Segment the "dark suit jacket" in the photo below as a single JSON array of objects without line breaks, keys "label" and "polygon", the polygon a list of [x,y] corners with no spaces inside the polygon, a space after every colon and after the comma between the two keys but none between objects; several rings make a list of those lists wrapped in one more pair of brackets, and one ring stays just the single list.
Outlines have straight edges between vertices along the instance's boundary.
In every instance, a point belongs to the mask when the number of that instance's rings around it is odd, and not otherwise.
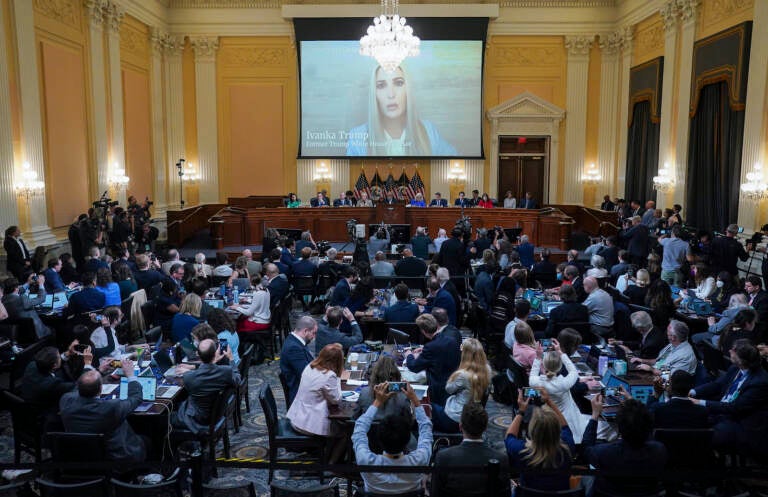
[{"label": "dark suit jacket", "polygon": [[336,285],[334,289],[330,305],[335,306],[340,306],[345,304],[349,298],[351,293],[351,288],[349,283],[346,278],[341,278]]},{"label": "dark suit jacket", "polygon": [[417,305],[406,300],[407,301],[399,301],[385,309],[384,318],[386,322],[395,322],[399,323],[406,322],[414,322],[416,318],[419,314],[419,310]]},{"label": "dark suit jacket", "polygon": [[654,326],[643,341],[642,339],[637,342],[625,342],[625,345],[635,352],[636,356],[643,359],[653,359],[657,358],[661,350],[668,345],[666,331],[656,326]]},{"label": "dark suit jacket", "polygon": [[71,295],[69,301],[67,309],[67,314],[76,314],[101,309],[105,306],[106,299],[105,294],[89,286],[76,293]]},{"label": "dark suit jacket", "polygon": [[399,276],[421,277],[425,276],[427,269],[426,263],[418,257],[413,256],[411,257],[406,257],[397,262],[395,266],[395,274]]},{"label": "dark suit jacket", "polygon": [[[495,459],[500,463],[500,470],[496,484],[496,491],[494,495],[498,497],[507,497],[511,494],[508,457],[506,453],[494,449],[486,442],[463,441],[460,445],[446,448],[437,452],[435,462],[436,474],[432,481],[432,496],[448,497],[483,496],[489,495],[487,489],[487,480],[486,471],[479,469],[486,466],[490,460]],[[450,472],[451,466],[474,466],[478,466],[478,471],[470,473]]]},{"label": "dark suit jacket", "polygon": [[462,206],[466,208],[472,206],[472,204],[469,199],[465,197],[464,199],[456,198],[454,202],[454,206],[460,207]]},{"label": "dark suit jacket", "polygon": [[32,299],[26,294],[11,293],[3,296],[2,301],[11,319],[26,318],[30,318],[33,320],[37,337],[41,338],[52,333],[43,323],[34,307],[45,301],[46,293],[44,288],[40,288],[36,298]]},{"label": "dark suit jacket", "polygon": [[706,408],[711,415],[718,416],[725,416],[730,420],[740,424],[743,430],[751,432],[763,438],[768,438],[768,373],[761,368],[750,371],[747,378],[742,384],[735,399],[729,403],[719,401],[725,395],[738,372],[738,368],[733,366],[723,375],[714,381],[695,388],[696,398],[707,399]]},{"label": "dark suit jacket", "polygon": [[162,282],[167,277],[159,271],[152,269],[140,270],[134,272],[134,278],[136,281],[138,288],[146,290]]},{"label": "dark suit jacket", "polygon": [[417,359],[412,354],[408,356],[405,363],[409,370],[415,372],[426,371],[430,394],[430,399],[435,403],[442,406],[448,398],[445,390],[445,386],[449,377],[459,366],[461,354],[454,338],[440,333],[433,340],[426,344]]},{"label": "dark suit jacket", "polygon": [[[767,339],[766,335],[768,332],[768,293],[762,288],[755,296],[752,302],[752,306],[755,310],[757,314],[757,321],[755,330],[758,332],[761,340]],[[767,274],[764,278],[768,278]]]},{"label": "dark suit jacket", "polygon": [[444,335],[448,336],[454,339],[459,346],[462,342],[462,335],[459,329],[449,323],[440,333]]},{"label": "dark suit jacket", "polygon": [[7,271],[15,276],[20,281],[24,279],[23,274],[25,271],[25,262],[30,260],[30,253],[22,239],[21,243],[23,247],[22,250],[17,241],[12,237],[6,237],[4,241],[4,249],[7,255]]},{"label": "dark suit jacket", "polygon": [[627,250],[633,257],[646,257],[648,253],[648,228],[641,224],[639,224],[632,227],[620,234],[620,237],[627,242]]},{"label": "dark suit jacket", "polygon": [[73,390],[75,384],[71,382],[65,381],[61,378],[53,374],[41,374],[34,360],[27,365],[21,381],[21,386],[18,390],[20,396],[26,401],[36,406],[44,411],[58,412],[59,402],[63,395]]},{"label": "dark suit jacket", "polygon": [[573,287],[577,294],[578,300],[581,304],[585,301],[588,295],[584,289],[583,282],[583,277],[581,276],[576,277],[571,283],[572,287]]},{"label": "dark suit jacket", "polygon": [[431,207],[447,207],[448,203],[447,199],[441,199],[432,199],[429,205]]},{"label": "dark suit jacket", "polygon": [[600,209],[604,211],[614,211],[615,209],[615,205],[613,202],[609,201],[605,201],[601,203],[601,205]]},{"label": "dark suit jacket", "polygon": [[549,337],[555,337],[555,325],[560,323],[575,322],[589,322],[589,309],[583,304],[576,302],[565,302],[551,310],[546,330],[546,335]]},{"label": "dark suit jacket", "polygon": [[281,276],[277,276],[270,281],[267,289],[270,294],[270,307],[274,307],[278,303],[288,294],[289,289],[289,285],[287,279]]},{"label": "dark suit jacket", "polygon": [[228,387],[234,387],[240,383],[240,375],[237,369],[231,366],[226,366],[202,363],[197,369],[188,372],[183,375],[184,388],[188,392],[189,396],[179,407],[174,421],[174,425],[185,428],[195,433],[202,433],[208,430],[213,404],[218,393]]},{"label": "dark suit jacket", "polygon": [[324,203],[321,205],[319,205],[319,202],[317,197],[313,197],[315,198],[310,199],[310,206],[313,207],[325,206],[329,206],[330,204],[327,198],[324,199]]},{"label": "dark suit jacket", "polygon": [[294,277],[308,276],[317,277],[318,267],[307,259],[301,259],[293,264],[293,270],[292,272]]},{"label": "dark suit jacket", "polygon": [[696,405],[687,399],[673,398],[664,403],[657,402],[650,404],[649,409],[654,415],[654,428],[673,429],[705,429],[710,427],[706,407]]},{"label": "dark suit jacket", "polygon": [[528,209],[537,209],[538,207],[536,200],[533,198],[529,199],[525,198],[523,198],[518,205],[519,205],[519,208]]},{"label": "dark suit jacket", "polygon": [[315,348],[315,357],[327,344],[337,343],[341,345],[346,354],[350,347],[363,342],[363,335],[360,326],[356,323],[349,327],[351,333],[345,333],[336,328],[331,328],[324,322],[319,322],[317,334],[314,342]]},{"label": "dark suit jacket", "polygon": [[459,276],[464,274],[469,262],[463,242],[459,238],[452,237],[442,243],[440,250],[434,260],[438,264],[443,267],[447,268],[451,276]]},{"label": "dark suit jacket", "polygon": [[618,264],[618,255],[619,249],[615,246],[607,246],[598,250],[597,254],[601,256],[605,259],[605,267],[610,271],[614,265]]},{"label": "dark suit jacket", "polygon": [[287,392],[289,403],[293,401],[298,390],[302,373],[306,366],[314,359],[308,347],[303,344],[295,335],[289,334],[286,338],[281,352],[280,363],[281,372],[285,375],[287,387],[289,391]]},{"label": "dark suit jacket", "polygon": [[81,397],[77,391],[73,391],[64,395],[60,402],[60,414],[66,431],[78,433],[102,433],[106,435],[107,456],[113,460],[125,462],[143,462],[146,458],[146,449],[143,441],[132,429],[126,420],[128,416],[142,401],[142,390],[140,384],[136,381],[130,381],[128,385],[128,396],[126,400],[91,398]]},{"label": "dark suit jacket", "polygon": [[742,244],[734,238],[725,237],[715,237],[711,245],[711,257],[714,274],[719,271],[723,270],[727,271],[733,275],[738,275],[738,270],[737,266],[738,260],[746,261],[749,257]]},{"label": "dark suit jacket", "polygon": [[439,307],[445,309],[448,315],[450,325],[456,326],[457,322],[457,311],[454,299],[448,291],[440,288],[432,300],[425,307],[425,312],[430,312],[435,307]]}]

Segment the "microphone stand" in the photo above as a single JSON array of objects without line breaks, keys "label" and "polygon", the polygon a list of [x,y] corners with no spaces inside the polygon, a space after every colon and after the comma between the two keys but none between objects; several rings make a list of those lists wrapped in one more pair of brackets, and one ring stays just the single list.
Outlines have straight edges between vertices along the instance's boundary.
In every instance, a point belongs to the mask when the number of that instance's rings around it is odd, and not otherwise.
[{"label": "microphone stand", "polygon": [[180,208],[183,209],[185,204],[183,197],[183,179],[184,175],[183,164],[186,160],[181,157],[175,165],[178,170],[178,174],[180,181]]}]

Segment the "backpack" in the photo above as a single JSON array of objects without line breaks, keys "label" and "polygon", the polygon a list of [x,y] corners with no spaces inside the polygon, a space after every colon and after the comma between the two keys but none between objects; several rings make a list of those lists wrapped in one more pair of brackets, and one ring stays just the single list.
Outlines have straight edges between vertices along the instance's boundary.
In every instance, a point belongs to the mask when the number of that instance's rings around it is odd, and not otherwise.
[{"label": "backpack", "polygon": [[492,387],[491,393],[495,402],[506,405],[512,405],[516,402],[517,396],[517,388],[506,371],[504,371],[494,376],[491,381]]}]

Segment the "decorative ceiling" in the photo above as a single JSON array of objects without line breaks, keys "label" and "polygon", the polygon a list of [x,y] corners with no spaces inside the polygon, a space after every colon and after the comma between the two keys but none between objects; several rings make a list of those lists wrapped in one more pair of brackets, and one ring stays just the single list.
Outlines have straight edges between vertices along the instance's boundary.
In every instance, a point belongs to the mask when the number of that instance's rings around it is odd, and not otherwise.
[{"label": "decorative ceiling", "polygon": [[[331,5],[346,4],[380,4],[379,0],[159,0],[172,8],[265,8],[274,8],[283,5],[320,5],[327,4]],[[502,0],[496,1],[473,0],[412,0],[405,3],[414,4],[497,4],[501,7],[538,7],[543,8],[556,7],[615,7],[623,0]]]}]

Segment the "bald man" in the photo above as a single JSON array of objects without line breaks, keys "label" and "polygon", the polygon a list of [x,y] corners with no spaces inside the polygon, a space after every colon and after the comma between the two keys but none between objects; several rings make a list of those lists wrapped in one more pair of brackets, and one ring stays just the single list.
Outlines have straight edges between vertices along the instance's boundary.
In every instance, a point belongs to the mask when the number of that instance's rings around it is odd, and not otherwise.
[{"label": "bald man", "polygon": [[107,457],[111,460],[132,463],[142,462],[146,459],[148,441],[137,435],[126,421],[128,416],[142,401],[142,388],[133,374],[134,368],[133,362],[129,360],[122,360],[122,369],[128,381],[128,397],[124,400],[100,398],[102,382],[100,373],[96,370],[88,370],[80,376],[77,382],[77,390],[65,394],[60,400],[60,414],[66,432],[106,434]]},{"label": "bald man", "polygon": [[601,336],[606,337],[613,334],[613,327],[614,321],[613,312],[613,300],[610,295],[599,287],[597,279],[591,276],[584,279],[584,290],[588,295],[583,304],[589,309],[589,321],[591,325],[591,330]]},{"label": "bald man", "polygon": [[411,249],[407,248],[402,251],[403,258],[395,265],[395,272],[397,276],[414,277],[425,276],[427,269],[427,265],[422,259],[415,257]]}]

